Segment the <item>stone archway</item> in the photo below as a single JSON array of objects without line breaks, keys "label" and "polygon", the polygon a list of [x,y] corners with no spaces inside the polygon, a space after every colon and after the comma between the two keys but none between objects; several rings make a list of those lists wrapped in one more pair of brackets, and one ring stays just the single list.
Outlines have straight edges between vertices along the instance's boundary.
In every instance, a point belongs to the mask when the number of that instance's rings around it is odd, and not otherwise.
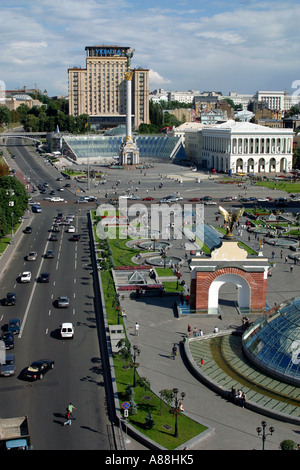
[{"label": "stone archway", "polygon": [[218,310],[219,306],[219,297],[220,289],[224,284],[228,283],[232,283],[236,286],[237,290],[237,304],[239,308],[246,309],[250,310],[251,306],[251,289],[249,284],[247,280],[242,276],[238,274],[230,272],[218,276],[212,281],[208,290],[208,312],[213,312]]}]

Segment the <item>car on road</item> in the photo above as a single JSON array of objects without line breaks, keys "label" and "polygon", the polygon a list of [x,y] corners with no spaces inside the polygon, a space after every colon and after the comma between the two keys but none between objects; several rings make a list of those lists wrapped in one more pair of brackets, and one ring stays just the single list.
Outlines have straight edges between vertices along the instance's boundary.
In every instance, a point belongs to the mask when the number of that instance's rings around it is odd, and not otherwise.
[{"label": "car on road", "polygon": [[233,200],[232,197],[226,196],[228,197],[221,198],[221,202],[229,202]]},{"label": "car on road", "polygon": [[5,349],[13,349],[14,347],[14,337],[13,333],[7,331],[3,333],[2,338],[1,338],[4,343],[5,347]]},{"label": "car on road", "polygon": [[55,194],[55,190],[51,190],[49,193],[50,196],[54,196]]},{"label": "car on road", "polygon": [[155,199],[153,197],[149,196],[142,199],[145,201],[152,201]]},{"label": "car on road", "polygon": [[54,258],[54,250],[50,249],[48,250],[47,250],[45,254],[45,258],[50,259]]},{"label": "car on road", "polygon": [[35,261],[37,257],[37,252],[33,251],[32,251],[28,253],[27,257],[27,261]]},{"label": "car on road", "polygon": [[194,198],[189,199],[189,202],[199,202],[200,200],[201,199],[196,197]]},{"label": "car on road", "polygon": [[25,283],[30,282],[31,278],[31,272],[27,271],[23,272],[20,276],[20,281],[21,283]]},{"label": "car on road", "polygon": [[41,207],[36,205],[33,205],[32,208],[32,212],[35,213],[41,213],[42,211]]},{"label": "car on road", "polygon": [[14,318],[10,320],[8,324],[8,328],[7,331],[13,334],[19,334],[20,330],[21,324],[20,320],[18,318]]},{"label": "car on road", "polygon": [[60,230],[59,225],[55,224],[54,224],[52,228],[52,232],[56,233],[54,232],[60,232]]},{"label": "car on road", "polygon": [[57,306],[60,308],[64,308],[69,307],[70,304],[69,299],[67,296],[60,296],[59,298],[58,296],[57,302]]},{"label": "car on road", "polygon": [[74,336],[74,328],[72,323],[62,323],[60,331],[61,338],[73,338]]},{"label": "car on road", "polygon": [[10,294],[9,292],[3,302],[5,306],[6,305],[15,305],[17,299],[16,297],[16,293],[10,292]]},{"label": "car on road", "polygon": [[50,280],[50,274],[48,273],[41,273],[40,277],[39,278],[39,282],[44,283],[48,283]]},{"label": "car on road", "polygon": [[13,354],[6,354],[5,361],[5,363],[1,364],[0,365],[0,376],[11,376],[15,374],[15,355]]},{"label": "car on road", "polygon": [[216,205],[217,203],[215,201],[209,200],[207,200],[203,203],[206,205]]},{"label": "car on road", "polygon": [[23,372],[23,376],[25,379],[32,380],[42,379],[46,372],[47,372],[52,369],[53,369],[55,364],[53,360],[43,359],[32,362]]},{"label": "car on road", "polygon": [[79,198],[77,201],[77,203],[87,203],[88,201],[87,200],[83,198]]},{"label": "car on road", "polygon": [[24,229],[23,233],[24,232],[25,234],[29,234],[32,233],[32,227],[28,226]]},{"label": "car on road", "polygon": [[58,236],[55,234],[51,234],[49,238],[49,241],[58,241]]},{"label": "car on road", "polygon": [[67,230],[67,232],[72,233],[76,232],[75,231],[75,227],[73,226],[69,226]]},{"label": "car on road", "polygon": [[81,236],[80,238],[80,235],[76,234],[75,233],[71,239],[72,241],[76,241],[76,242],[80,240]]},{"label": "car on road", "polygon": [[57,197],[53,197],[49,200],[52,202],[63,202],[64,200],[63,198]]},{"label": "car on road", "polygon": [[201,197],[200,200],[203,201],[207,201],[212,200],[212,197],[208,196],[203,196],[205,197]]}]

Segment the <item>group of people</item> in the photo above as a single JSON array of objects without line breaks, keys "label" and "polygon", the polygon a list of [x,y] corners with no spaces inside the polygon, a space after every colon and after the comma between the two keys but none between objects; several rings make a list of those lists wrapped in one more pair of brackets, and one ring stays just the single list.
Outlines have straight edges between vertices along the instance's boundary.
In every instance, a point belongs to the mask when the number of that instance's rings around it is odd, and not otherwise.
[{"label": "group of people", "polygon": [[239,389],[237,391],[234,386],[232,386],[230,394],[230,398],[233,403],[238,405],[244,408],[246,405],[246,400],[247,402],[246,395],[246,394]]},{"label": "group of people", "polygon": [[187,331],[188,336],[191,336],[189,335],[194,334],[192,335],[196,337],[199,336],[203,336],[203,332],[202,329],[199,329],[199,332],[196,326],[194,328],[192,332],[192,328],[190,324],[188,324]]}]

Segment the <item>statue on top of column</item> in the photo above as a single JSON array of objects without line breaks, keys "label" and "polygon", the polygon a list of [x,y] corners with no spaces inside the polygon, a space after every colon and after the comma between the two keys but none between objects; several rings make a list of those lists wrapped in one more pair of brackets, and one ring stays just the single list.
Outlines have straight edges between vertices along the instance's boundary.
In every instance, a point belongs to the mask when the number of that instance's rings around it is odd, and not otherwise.
[{"label": "statue on top of column", "polygon": [[133,57],[135,50],[134,48],[133,50],[129,50],[124,52],[124,53],[127,58],[127,70],[130,70],[131,60],[132,56]]}]

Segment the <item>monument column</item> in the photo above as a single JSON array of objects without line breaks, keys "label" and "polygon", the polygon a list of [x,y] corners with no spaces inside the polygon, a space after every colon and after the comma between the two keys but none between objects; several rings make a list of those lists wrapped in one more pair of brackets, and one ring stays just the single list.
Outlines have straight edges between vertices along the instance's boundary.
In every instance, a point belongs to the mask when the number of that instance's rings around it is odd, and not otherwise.
[{"label": "monument column", "polygon": [[119,151],[119,162],[121,165],[134,164],[139,164],[139,150],[136,143],[132,138],[132,81],[133,73],[130,69],[130,64],[134,51],[125,52],[127,59],[127,69],[125,73],[126,87],[126,135],[125,142],[122,142]]}]

